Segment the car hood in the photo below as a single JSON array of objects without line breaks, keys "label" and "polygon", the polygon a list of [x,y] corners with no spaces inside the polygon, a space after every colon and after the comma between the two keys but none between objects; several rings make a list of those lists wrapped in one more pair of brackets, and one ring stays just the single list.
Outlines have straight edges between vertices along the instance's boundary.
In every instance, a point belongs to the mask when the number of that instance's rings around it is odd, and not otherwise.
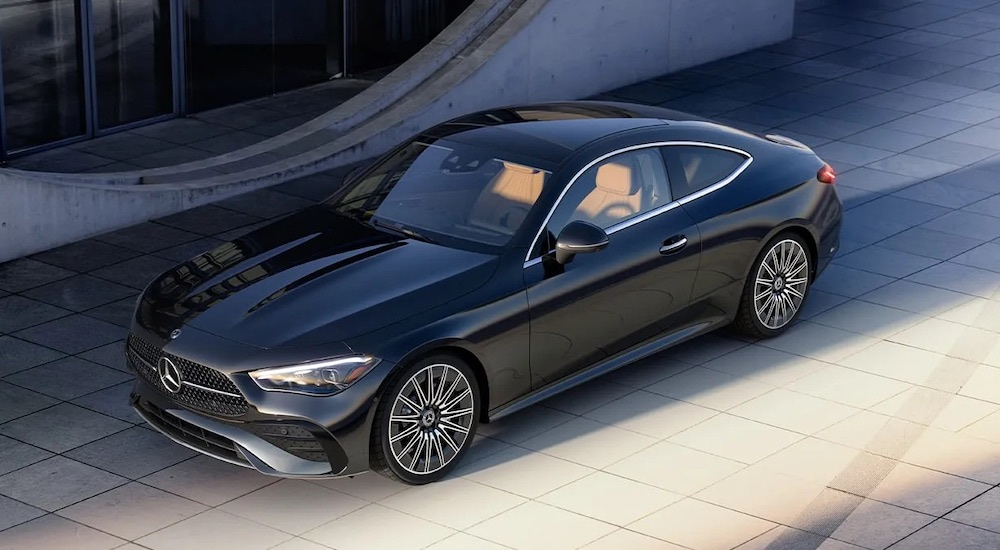
[{"label": "car hood", "polygon": [[157,278],[145,291],[137,306],[136,323],[164,337],[173,330],[187,325],[227,339],[262,348],[301,347],[342,341],[394,323],[455,299],[483,285],[496,269],[497,257],[435,245],[387,233],[316,206],[271,224],[187,261]]}]

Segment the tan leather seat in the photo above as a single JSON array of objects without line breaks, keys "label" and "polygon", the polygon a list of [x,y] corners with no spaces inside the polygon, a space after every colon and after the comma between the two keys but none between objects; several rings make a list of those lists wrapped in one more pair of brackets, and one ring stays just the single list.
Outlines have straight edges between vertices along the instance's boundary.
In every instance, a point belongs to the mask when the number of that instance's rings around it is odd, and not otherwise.
[{"label": "tan leather seat", "polygon": [[477,199],[472,209],[470,220],[471,224],[498,229],[510,233],[517,229],[541,194],[545,180],[545,175],[542,171],[515,164],[504,162],[502,169],[487,188]]},{"label": "tan leather seat", "polygon": [[616,162],[610,162],[600,166],[596,174],[595,188],[580,204],[573,219],[588,221],[603,228],[607,228],[622,220],[635,215],[641,211],[642,206],[641,185],[632,167]]}]

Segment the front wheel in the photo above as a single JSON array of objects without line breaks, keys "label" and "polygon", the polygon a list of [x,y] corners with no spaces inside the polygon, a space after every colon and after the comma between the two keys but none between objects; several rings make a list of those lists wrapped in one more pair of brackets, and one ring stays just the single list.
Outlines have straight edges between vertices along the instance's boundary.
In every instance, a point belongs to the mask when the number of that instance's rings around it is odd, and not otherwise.
[{"label": "front wheel", "polygon": [[797,235],[785,232],[768,243],[753,265],[746,283],[734,325],[737,330],[746,335],[757,338],[769,338],[777,336],[786,331],[800,312],[809,290],[811,272],[810,257],[806,243]]},{"label": "front wheel", "polygon": [[371,468],[384,476],[418,486],[439,480],[454,468],[471,445],[478,425],[479,390],[473,370],[463,361],[451,355],[437,355],[417,362],[404,370],[389,386],[379,403],[374,420],[371,439]]}]

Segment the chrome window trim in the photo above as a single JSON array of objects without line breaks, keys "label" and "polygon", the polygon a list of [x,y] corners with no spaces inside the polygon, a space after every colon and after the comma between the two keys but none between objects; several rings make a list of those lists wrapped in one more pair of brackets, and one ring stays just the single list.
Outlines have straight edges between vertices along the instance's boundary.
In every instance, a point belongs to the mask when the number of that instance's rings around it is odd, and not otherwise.
[{"label": "chrome window trim", "polygon": [[724,179],[699,191],[618,223],[605,230],[609,236],[617,232],[662,214],[673,209],[703,197],[725,187],[740,176],[753,162],[753,156],[744,150],[724,145],[695,141],[679,141],[673,140],[635,145],[623,148],[604,154],[591,161],[578,171],[562,191],[541,224],[526,254],[523,266],[526,268],[540,263],[543,255],[532,259],[531,255],[549,221],[565,196],[582,175],[594,166],[607,159],[618,155],[638,150],[656,147],[679,146],[687,146],[704,147],[727,151],[744,156],[746,160],[737,169]]}]

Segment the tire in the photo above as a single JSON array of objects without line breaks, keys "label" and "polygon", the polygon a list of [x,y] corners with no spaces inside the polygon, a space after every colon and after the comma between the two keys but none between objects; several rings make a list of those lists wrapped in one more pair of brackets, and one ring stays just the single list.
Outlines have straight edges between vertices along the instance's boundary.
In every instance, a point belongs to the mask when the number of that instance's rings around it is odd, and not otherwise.
[{"label": "tire", "polygon": [[737,331],[752,338],[773,338],[785,332],[798,317],[808,296],[813,268],[808,245],[802,238],[793,233],[782,233],[767,243],[751,268],[741,298],[734,326]]},{"label": "tire", "polygon": [[458,464],[471,445],[477,430],[480,393],[475,374],[469,365],[456,356],[441,354],[419,360],[401,371],[388,386],[378,404],[372,427],[370,445],[371,469],[391,479],[414,485],[422,485],[442,479]]}]

